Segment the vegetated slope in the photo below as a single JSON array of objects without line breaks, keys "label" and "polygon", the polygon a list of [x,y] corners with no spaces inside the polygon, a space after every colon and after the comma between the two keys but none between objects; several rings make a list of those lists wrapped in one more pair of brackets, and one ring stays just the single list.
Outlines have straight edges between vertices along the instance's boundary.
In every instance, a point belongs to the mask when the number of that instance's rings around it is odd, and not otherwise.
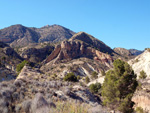
[{"label": "vegetated slope", "polygon": [[136,56],[142,54],[144,51],[139,50],[135,49],[129,49],[130,53],[133,53],[131,54]]},{"label": "vegetated slope", "polygon": [[112,68],[112,66],[113,58],[108,53],[114,52],[113,51],[113,50],[102,42],[96,39],[90,35],[86,33],[82,32],[78,32],[80,33],[75,34],[72,38],[67,41],[63,41],[61,44],[56,46],[54,50],[47,58],[43,63],[43,65],[40,69],[48,74],[56,73],[62,77],[67,73],[69,72],[73,72],[77,75],[79,75],[84,76],[82,77],[89,76],[90,77],[94,71],[99,73],[104,70],[105,71],[111,68]]},{"label": "vegetated slope", "polygon": [[74,34],[74,32],[64,27],[58,25],[46,26],[39,28],[34,28],[26,27],[22,25],[13,25],[11,26],[0,30],[0,41],[4,41],[2,42],[8,43],[13,47],[23,47],[29,45],[31,43],[36,43],[49,41],[52,42],[59,42],[63,40],[68,39]]},{"label": "vegetated slope", "polygon": [[[42,73],[41,74],[39,70],[26,66],[24,66],[24,67],[20,73],[15,81],[4,82],[0,83],[0,90],[1,100],[0,109],[1,113],[5,113],[5,111],[8,111],[8,113],[52,113],[56,112],[59,113],[65,113],[70,112],[68,111],[73,112],[77,111],[77,113],[83,112],[86,113],[92,113],[94,108],[95,112],[101,111],[101,113],[108,113],[107,109],[104,109],[101,104],[101,101],[97,99],[95,95],[91,93],[87,87],[83,86],[80,85],[79,82],[72,82],[57,80],[49,80],[49,76],[46,75]],[[66,103],[68,107],[66,110],[64,107],[66,108]],[[60,106],[61,105],[59,103],[64,104]]]},{"label": "vegetated slope", "polygon": [[144,53],[141,54],[135,58],[130,60],[128,63],[131,65],[134,71],[137,75],[138,77],[140,74],[140,73],[142,70],[145,71],[145,72],[149,78],[150,76],[150,52],[147,50],[145,50]]},{"label": "vegetated slope", "polygon": [[15,78],[17,74],[15,72],[16,65],[22,61],[23,59],[10,47],[6,44],[0,41],[0,81],[13,79]]}]

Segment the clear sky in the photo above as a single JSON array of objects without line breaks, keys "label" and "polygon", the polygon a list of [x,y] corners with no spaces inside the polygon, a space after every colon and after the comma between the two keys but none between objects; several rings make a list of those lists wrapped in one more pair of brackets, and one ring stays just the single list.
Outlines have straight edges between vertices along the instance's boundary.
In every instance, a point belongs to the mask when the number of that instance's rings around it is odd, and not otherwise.
[{"label": "clear sky", "polygon": [[40,27],[44,26],[48,24],[50,25],[55,24],[61,25],[70,29],[76,32],[83,31],[88,33],[92,35],[105,43],[112,48],[117,47],[122,47],[128,49],[133,48],[141,50],[145,48],[150,47],[150,0],[0,0],[0,29],[16,24],[21,24],[28,27]]}]

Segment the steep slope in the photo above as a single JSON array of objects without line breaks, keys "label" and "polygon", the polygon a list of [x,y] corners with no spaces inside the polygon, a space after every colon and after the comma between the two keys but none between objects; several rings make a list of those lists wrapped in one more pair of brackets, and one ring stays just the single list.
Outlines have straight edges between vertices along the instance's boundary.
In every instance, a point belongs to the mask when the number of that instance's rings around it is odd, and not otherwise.
[{"label": "steep slope", "polygon": [[139,76],[141,71],[144,70],[146,73],[149,79],[150,75],[150,52],[148,50],[144,50],[146,51],[135,58],[131,60],[128,62],[132,67],[135,73]]}]

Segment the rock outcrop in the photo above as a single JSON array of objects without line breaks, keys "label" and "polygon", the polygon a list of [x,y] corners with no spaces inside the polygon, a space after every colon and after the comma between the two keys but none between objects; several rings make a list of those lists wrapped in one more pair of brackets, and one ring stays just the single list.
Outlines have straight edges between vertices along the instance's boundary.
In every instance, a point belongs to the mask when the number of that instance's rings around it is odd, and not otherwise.
[{"label": "rock outcrop", "polygon": [[135,102],[135,109],[137,107],[141,107],[145,112],[149,113],[150,111],[150,79],[144,79],[146,80],[141,80],[140,83],[141,83],[141,87],[137,90],[132,98],[132,101]]},{"label": "rock outcrop", "polygon": [[133,59],[128,62],[132,67],[134,71],[137,75],[138,77],[140,74],[140,73],[142,70],[146,72],[144,73],[146,73],[148,78],[150,77],[150,53],[147,49],[145,52]]},{"label": "rock outcrop", "polygon": [[[53,60],[54,60],[55,64],[56,63],[60,61],[68,61],[79,58],[83,57],[86,58],[92,59],[107,65],[108,66],[110,66],[112,64],[113,60],[111,56],[110,55],[100,51],[111,52],[113,51],[107,46],[101,42],[97,40],[89,35],[85,33],[79,33],[74,36],[68,41],[64,41],[59,45],[58,45],[47,59],[46,59],[45,63],[47,63]],[[93,48],[93,45],[96,45],[98,43],[99,43],[98,46],[95,46],[95,48]],[[89,43],[84,39],[90,40]],[[81,36],[78,35],[82,34],[81,35]],[[77,38],[74,37],[77,36]],[[93,42],[91,41],[94,40]]]}]

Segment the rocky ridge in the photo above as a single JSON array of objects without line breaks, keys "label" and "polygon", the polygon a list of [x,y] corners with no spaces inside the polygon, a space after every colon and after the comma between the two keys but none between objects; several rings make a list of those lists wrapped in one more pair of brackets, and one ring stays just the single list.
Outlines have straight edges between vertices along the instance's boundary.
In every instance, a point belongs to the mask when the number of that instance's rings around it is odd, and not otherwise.
[{"label": "rocky ridge", "polygon": [[65,40],[71,38],[73,34],[75,34],[74,32],[66,28],[59,25],[46,26],[39,28],[27,27],[17,24],[19,25],[13,25],[11,26],[0,30],[0,41],[2,41],[11,45],[11,47],[23,47],[29,45],[30,43],[34,43],[47,42],[59,42],[63,40]]}]

